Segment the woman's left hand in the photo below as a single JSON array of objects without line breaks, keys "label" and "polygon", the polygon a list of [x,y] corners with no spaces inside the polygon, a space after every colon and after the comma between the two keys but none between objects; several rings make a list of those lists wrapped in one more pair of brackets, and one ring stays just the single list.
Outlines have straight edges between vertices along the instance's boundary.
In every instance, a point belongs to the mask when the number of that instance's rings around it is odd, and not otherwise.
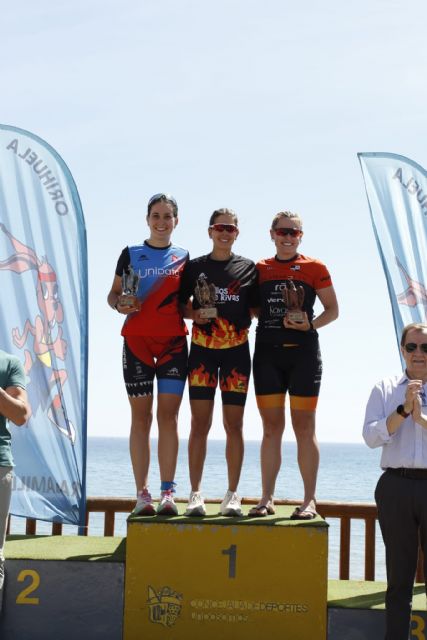
[{"label": "woman's left hand", "polygon": [[303,314],[303,322],[296,322],[289,319],[285,315],[283,319],[283,323],[284,327],[288,329],[292,329],[305,332],[309,331],[311,328],[310,322],[306,312],[302,312]]}]

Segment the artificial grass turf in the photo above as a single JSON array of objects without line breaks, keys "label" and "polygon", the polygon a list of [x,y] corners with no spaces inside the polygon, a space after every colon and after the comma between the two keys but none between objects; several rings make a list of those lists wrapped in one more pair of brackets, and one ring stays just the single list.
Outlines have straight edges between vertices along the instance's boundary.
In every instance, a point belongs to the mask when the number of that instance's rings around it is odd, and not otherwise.
[{"label": "artificial grass turf", "polygon": [[[343,580],[328,580],[328,607],[356,609],[384,609],[386,586],[386,582]],[[422,611],[426,611],[426,598],[425,589],[423,584],[415,584],[412,610]]]},{"label": "artificial grass turf", "polygon": [[57,560],[78,561],[124,562],[126,538],[118,537],[76,536],[10,535],[7,539],[5,547],[5,555],[7,559]]},{"label": "artificial grass turf", "polygon": [[178,509],[179,513],[178,516],[135,516],[131,514],[128,519],[129,523],[139,522],[160,523],[169,522],[176,525],[192,524],[234,526],[274,526],[293,527],[297,526],[326,527],[329,525],[319,516],[309,521],[297,520],[291,520],[291,515],[295,509],[295,505],[285,505],[275,506],[276,514],[264,517],[250,517],[247,515],[249,511],[254,505],[243,505],[242,510],[244,515],[240,517],[225,517],[219,514],[220,504],[205,504],[207,515],[202,517],[188,517],[184,515],[186,504],[178,503]]}]

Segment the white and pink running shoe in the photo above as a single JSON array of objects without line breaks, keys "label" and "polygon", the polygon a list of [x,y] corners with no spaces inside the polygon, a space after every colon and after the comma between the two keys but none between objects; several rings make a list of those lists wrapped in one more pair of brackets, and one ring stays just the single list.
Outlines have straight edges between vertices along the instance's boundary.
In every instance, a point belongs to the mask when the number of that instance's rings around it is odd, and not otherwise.
[{"label": "white and pink running shoe", "polygon": [[171,489],[169,489],[161,492],[161,497],[160,502],[157,508],[157,515],[178,515],[178,510],[174,500],[173,493]]},{"label": "white and pink running shoe", "polygon": [[143,489],[142,491],[138,492],[136,505],[132,513],[132,515],[152,516],[156,513],[151,494],[147,489]]}]

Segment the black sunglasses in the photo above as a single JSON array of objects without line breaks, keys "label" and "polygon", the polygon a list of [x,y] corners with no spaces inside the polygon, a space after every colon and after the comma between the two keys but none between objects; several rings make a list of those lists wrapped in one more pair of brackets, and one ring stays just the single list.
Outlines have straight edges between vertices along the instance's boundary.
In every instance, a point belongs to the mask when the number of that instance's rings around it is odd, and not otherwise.
[{"label": "black sunglasses", "polygon": [[301,236],[303,232],[299,229],[293,228],[274,228],[273,231],[274,232],[279,236],[285,237],[283,236],[289,235],[292,237],[296,238]]},{"label": "black sunglasses", "polygon": [[233,224],[219,223],[214,223],[216,224],[212,224],[209,228],[213,230],[218,232],[222,232],[226,231],[228,233],[233,233],[237,231],[238,227],[237,226]]},{"label": "black sunglasses", "polygon": [[427,343],[418,344],[414,343],[408,343],[404,345],[404,349],[405,349],[407,353],[412,353],[416,351],[417,347],[421,348],[420,349],[423,353],[427,353]]}]

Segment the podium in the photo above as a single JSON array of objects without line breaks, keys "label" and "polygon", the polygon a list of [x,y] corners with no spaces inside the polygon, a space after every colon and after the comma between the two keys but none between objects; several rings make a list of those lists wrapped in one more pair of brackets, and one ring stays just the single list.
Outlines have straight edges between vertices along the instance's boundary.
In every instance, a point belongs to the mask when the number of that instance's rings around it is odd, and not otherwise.
[{"label": "podium", "polygon": [[231,640],[287,637],[293,640],[326,640],[327,611],[327,525],[320,516],[311,521],[294,521],[289,519],[294,507],[286,506],[277,507],[276,514],[262,518],[225,518],[218,514],[219,505],[208,504],[208,515],[202,518],[174,517],[145,517],[131,516],[128,521],[126,555],[124,640],[136,640],[145,637],[151,640],[167,638],[180,639],[197,638]]},{"label": "podium", "polygon": [[123,611],[125,540],[121,538],[62,536],[30,536],[17,535],[9,536],[5,546],[6,564],[6,574],[2,613],[0,617],[0,640],[44,640],[55,637],[65,640],[118,640],[122,637]]},{"label": "podium", "polygon": [[[384,637],[385,631],[385,598],[387,585],[383,582],[375,582],[331,580],[328,586],[328,640],[377,640]],[[410,632],[410,640],[427,640],[427,619],[425,589],[424,584],[418,584],[414,586]]]}]

